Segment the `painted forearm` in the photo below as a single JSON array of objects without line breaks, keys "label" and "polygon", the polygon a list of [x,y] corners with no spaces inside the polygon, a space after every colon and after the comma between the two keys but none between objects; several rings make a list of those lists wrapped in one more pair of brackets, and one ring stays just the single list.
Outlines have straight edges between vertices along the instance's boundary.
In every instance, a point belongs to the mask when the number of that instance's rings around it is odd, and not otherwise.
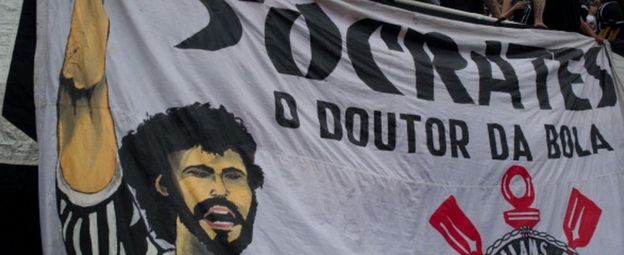
[{"label": "painted forearm", "polygon": [[116,161],[116,146],[113,120],[109,106],[108,87],[105,77],[105,57],[109,23],[101,1],[76,0],[74,7],[63,67],[61,73],[58,100],[57,104],[58,110],[57,134],[60,166],[63,178],[71,188],[77,191],[87,193],[95,193],[105,188],[110,182],[115,173]]}]

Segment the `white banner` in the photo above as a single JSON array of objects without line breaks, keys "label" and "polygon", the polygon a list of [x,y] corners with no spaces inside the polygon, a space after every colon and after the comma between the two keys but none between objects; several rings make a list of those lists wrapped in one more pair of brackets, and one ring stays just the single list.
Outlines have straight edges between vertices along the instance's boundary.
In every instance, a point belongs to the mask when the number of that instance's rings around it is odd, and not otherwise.
[{"label": "white banner", "polygon": [[240,254],[624,254],[623,187],[623,111],[620,102],[622,86],[611,70],[608,48],[596,45],[592,38],[573,33],[475,24],[445,19],[363,0],[320,1],[149,0],[92,2],[38,1],[39,44],[37,49],[36,94],[40,156],[43,249],[49,254]]}]

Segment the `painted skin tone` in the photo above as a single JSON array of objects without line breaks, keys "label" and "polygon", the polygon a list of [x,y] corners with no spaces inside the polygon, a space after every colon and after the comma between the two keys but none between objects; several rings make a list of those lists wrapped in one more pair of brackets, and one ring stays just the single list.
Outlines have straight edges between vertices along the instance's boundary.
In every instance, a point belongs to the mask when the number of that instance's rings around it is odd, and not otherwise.
[{"label": "painted skin tone", "polygon": [[[192,212],[201,202],[216,198],[225,199],[233,204],[236,208],[230,208],[224,205],[216,204],[206,209],[205,215],[198,223],[210,239],[215,239],[218,231],[225,233],[227,242],[231,242],[239,238],[242,228],[241,222],[247,220],[252,202],[252,191],[247,182],[247,170],[240,155],[232,150],[227,150],[221,154],[204,151],[199,145],[192,148],[172,154],[169,159],[177,187],[187,208]],[[178,218],[176,227],[177,231],[176,249],[179,254],[191,254],[205,251],[205,248]],[[157,189],[164,197],[169,195],[165,187],[160,184],[161,176],[157,180]],[[243,219],[232,220],[237,214]],[[228,215],[224,218],[219,216]]]},{"label": "painted skin tone", "polygon": [[65,79],[69,79],[73,88],[81,90],[92,89],[91,97],[76,97],[74,102],[66,89],[59,89],[57,134],[58,138],[60,168],[64,180],[73,190],[84,193],[95,193],[106,188],[115,174],[116,164],[116,147],[112,116],[109,108],[108,87],[105,77],[105,56],[109,22],[102,1],[75,0],[69,35],[61,74]]}]

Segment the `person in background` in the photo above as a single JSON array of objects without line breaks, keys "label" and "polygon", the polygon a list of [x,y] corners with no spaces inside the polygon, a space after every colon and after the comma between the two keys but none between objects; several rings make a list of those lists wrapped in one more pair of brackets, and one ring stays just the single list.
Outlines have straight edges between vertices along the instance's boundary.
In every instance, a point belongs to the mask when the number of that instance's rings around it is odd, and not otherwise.
[{"label": "person in background", "polygon": [[594,4],[590,4],[589,6],[583,5],[582,7],[582,11],[586,10],[587,13],[581,13],[584,14],[584,21],[586,21],[588,25],[592,28],[593,31],[597,31],[597,22],[596,18],[597,10],[597,6]]},{"label": "person in background", "polygon": [[521,0],[517,1],[507,0],[503,0],[502,7],[503,13],[501,19],[508,19],[520,23],[528,25],[533,25],[533,20],[532,7],[531,0]]},{"label": "person in background", "polygon": [[613,41],[617,38],[622,38],[620,30],[624,29],[624,11],[621,4],[615,0],[607,0],[598,5],[597,6],[596,15],[597,31],[611,41]]},{"label": "person in background", "polygon": [[583,20],[581,16],[581,3],[577,0],[546,0],[543,16],[544,25],[549,29],[571,32],[577,32],[594,38],[598,44],[602,45],[604,40],[602,37],[598,36],[588,23]]}]

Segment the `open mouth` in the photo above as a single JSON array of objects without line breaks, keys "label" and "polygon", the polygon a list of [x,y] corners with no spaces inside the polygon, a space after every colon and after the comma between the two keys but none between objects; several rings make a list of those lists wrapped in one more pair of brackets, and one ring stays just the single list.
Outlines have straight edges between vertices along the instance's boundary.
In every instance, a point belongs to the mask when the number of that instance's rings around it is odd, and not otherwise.
[{"label": "open mouth", "polygon": [[236,221],[236,217],[234,213],[228,208],[224,206],[219,206],[217,205],[210,208],[203,216],[203,220],[205,220],[208,225],[213,229],[218,230],[231,230],[234,226]]}]

